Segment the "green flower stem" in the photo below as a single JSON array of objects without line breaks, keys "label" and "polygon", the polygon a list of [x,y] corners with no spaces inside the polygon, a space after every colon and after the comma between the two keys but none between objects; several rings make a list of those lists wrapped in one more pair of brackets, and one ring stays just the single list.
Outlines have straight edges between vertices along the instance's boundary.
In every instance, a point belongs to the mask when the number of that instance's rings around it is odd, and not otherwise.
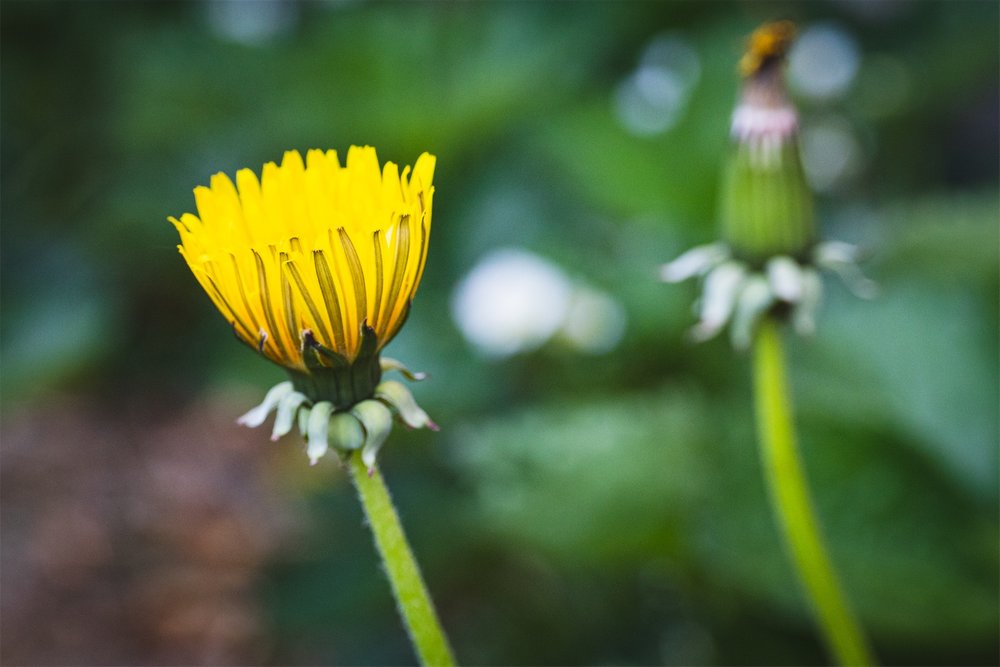
[{"label": "green flower stem", "polygon": [[841,664],[854,666],[875,664],[860,626],[852,614],[824,545],[817,519],[812,505],[802,464],[798,452],[791,412],[792,408],[785,375],[782,345],[778,322],[766,317],[758,330],[754,350],[754,380],[756,399],[756,413],[762,463],[770,490],[773,507],[782,529],[791,558],[816,614],[819,624],[832,653]]},{"label": "green flower stem", "polygon": [[359,453],[355,451],[350,456],[349,464],[353,481],[390,581],[402,618],[422,664],[435,667],[449,667],[456,664],[419,570],[380,472],[374,467],[371,476]]}]

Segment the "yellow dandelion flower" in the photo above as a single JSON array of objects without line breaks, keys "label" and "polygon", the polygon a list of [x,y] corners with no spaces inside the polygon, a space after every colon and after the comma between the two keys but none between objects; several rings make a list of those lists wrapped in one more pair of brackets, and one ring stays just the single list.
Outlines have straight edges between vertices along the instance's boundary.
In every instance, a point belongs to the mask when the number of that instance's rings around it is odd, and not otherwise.
[{"label": "yellow dandelion flower", "polygon": [[375,462],[395,419],[412,428],[437,428],[403,384],[395,380],[380,381],[383,370],[395,370],[410,380],[422,379],[397,361],[379,358],[380,351],[402,327],[423,274],[432,219],[434,156],[424,152],[411,170],[389,162],[381,167],[373,147],[350,147],[343,167],[335,151],[310,150],[304,162],[298,151],[286,152],[281,165],[265,163],[260,178],[248,168],[237,171],[235,184],[222,172],[212,177],[209,186],[194,189],[198,213],[169,218],[180,234],[179,250],[202,287],[241,340],[289,371],[292,379],[271,387],[262,402],[236,421],[255,429],[275,413],[272,441],[285,436],[298,424],[312,465],[333,448],[348,465],[406,625],[422,664],[451,665],[456,664]]},{"label": "yellow dandelion flower", "polygon": [[[302,377],[322,374],[323,370],[363,365],[371,376],[350,392],[356,399],[365,398],[379,378],[377,353],[396,335],[405,320],[425,265],[432,216],[434,156],[424,152],[411,170],[387,161],[381,168],[374,147],[350,147],[343,167],[335,151],[309,150],[304,161],[298,151],[285,152],[281,165],[265,163],[260,180],[250,168],[237,171],[235,184],[223,172],[212,176],[209,187],[200,186],[194,190],[198,213],[169,218],[181,236],[180,251],[196,278],[240,339],[272,361],[288,369],[306,394],[323,393],[324,386],[314,387]],[[341,393],[330,378],[331,392]]]}]

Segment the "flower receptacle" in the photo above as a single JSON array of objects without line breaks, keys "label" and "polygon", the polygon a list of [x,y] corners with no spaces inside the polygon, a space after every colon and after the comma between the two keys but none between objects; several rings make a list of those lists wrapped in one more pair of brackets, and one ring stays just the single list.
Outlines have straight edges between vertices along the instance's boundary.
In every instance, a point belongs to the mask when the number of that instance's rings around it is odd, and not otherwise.
[{"label": "flower receptacle", "polygon": [[[306,443],[306,454],[314,466],[331,449],[345,457],[358,449],[366,466],[373,471],[377,454],[391,433],[393,422],[398,420],[409,428],[439,430],[437,426],[417,403],[409,389],[397,380],[380,380],[383,371],[396,370],[406,379],[417,380],[424,378],[427,374],[412,372],[400,362],[392,359],[380,360],[377,352],[358,358],[353,364],[317,345],[307,330],[303,336],[303,345],[313,349],[304,352],[304,359],[313,359],[314,371],[309,374],[290,371],[293,380],[280,383],[268,391],[263,402],[238,419],[239,424],[255,428],[263,424],[272,411],[276,413],[271,439],[276,441],[290,432],[296,424]],[[319,359],[335,364],[324,366]]]},{"label": "flower receptacle", "polygon": [[295,389],[313,401],[328,401],[337,409],[347,408],[374,395],[375,388],[381,379],[382,367],[379,358],[377,336],[372,328],[364,324],[361,329],[361,348],[356,358],[351,360],[320,344],[309,329],[302,332],[302,355],[308,371],[288,370]]}]

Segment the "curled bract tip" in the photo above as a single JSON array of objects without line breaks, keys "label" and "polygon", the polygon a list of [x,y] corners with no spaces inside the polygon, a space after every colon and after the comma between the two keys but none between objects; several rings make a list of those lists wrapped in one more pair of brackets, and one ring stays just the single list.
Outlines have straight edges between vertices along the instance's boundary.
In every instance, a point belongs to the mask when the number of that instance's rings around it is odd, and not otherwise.
[{"label": "curled bract tip", "polygon": [[308,400],[304,394],[296,391],[293,391],[286,394],[279,402],[277,406],[276,416],[271,437],[271,441],[276,441],[291,431],[294,426],[295,418],[300,406]]},{"label": "curled bract tip", "polygon": [[325,455],[329,447],[329,424],[333,411],[333,404],[323,401],[315,404],[311,409],[308,421],[307,454],[311,464],[315,465],[319,458]]},{"label": "curled bract tip", "polygon": [[380,361],[380,367],[383,372],[390,371],[396,371],[400,373],[407,379],[411,381],[421,381],[429,377],[428,373],[420,372],[413,372],[401,362],[395,359],[386,357],[382,357]]},{"label": "curled bract tip", "polygon": [[[255,428],[262,425],[272,412],[276,414],[270,438],[275,441],[290,433],[296,426],[306,442],[306,453],[311,465],[315,465],[331,449],[344,454],[359,450],[366,466],[373,468],[378,453],[391,432],[394,420],[398,419],[409,428],[426,428],[436,431],[440,428],[417,403],[409,389],[397,380],[384,380],[376,385],[364,399],[345,405],[328,400],[315,400],[298,390],[293,382],[285,381],[271,388],[260,405],[256,406],[237,420],[239,424]],[[381,370],[398,370],[406,379],[419,380],[426,374],[410,372],[401,362],[391,359],[382,359]],[[302,333],[307,345],[311,334],[308,330]]]},{"label": "curled bract tip", "polygon": [[393,419],[391,411],[384,403],[378,400],[368,400],[360,402],[350,411],[358,420],[364,428],[366,436],[361,452],[361,459],[369,470],[374,468],[376,456],[391,432]]},{"label": "curled bract tip", "polygon": [[854,294],[865,299],[877,295],[877,284],[863,275],[856,262],[861,255],[858,247],[835,241],[817,244],[805,260],[781,254],[772,256],[759,269],[732,258],[729,250],[720,251],[711,246],[702,246],[686,252],[663,268],[663,275],[668,273],[673,277],[701,277],[703,287],[696,309],[698,321],[689,331],[690,340],[700,342],[711,339],[729,325],[731,343],[735,349],[744,350],[749,346],[758,322],[771,311],[787,314],[795,331],[801,335],[812,335],[816,328],[816,315],[824,294],[819,269],[828,269],[840,278]]},{"label": "curled bract tip", "polygon": [[271,388],[267,393],[262,403],[241,416],[237,420],[238,424],[252,428],[258,427],[264,423],[270,413],[278,404],[283,398],[294,390],[292,383],[289,380],[278,384]]},{"label": "curled bract tip", "polygon": [[411,392],[402,383],[392,380],[385,380],[376,387],[375,396],[396,410],[401,421],[411,428],[430,428],[432,423],[426,412],[418,406]]},{"label": "curled bract tip", "polygon": [[674,283],[696,276],[704,275],[707,271],[729,257],[729,250],[723,243],[714,243],[693,248],[687,251],[669,263],[663,264],[660,268],[660,279],[665,282]]}]

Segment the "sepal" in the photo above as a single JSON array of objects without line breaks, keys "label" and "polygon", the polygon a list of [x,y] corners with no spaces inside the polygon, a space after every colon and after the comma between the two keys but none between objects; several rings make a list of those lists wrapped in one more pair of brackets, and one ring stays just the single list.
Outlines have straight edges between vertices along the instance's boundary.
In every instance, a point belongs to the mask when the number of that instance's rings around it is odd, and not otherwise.
[{"label": "sepal", "polygon": [[284,396],[278,404],[271,440],[276,441],[291,431],[294,426],[295,419],[301,405],[308,401],[307,397],[300,392],[292,391]]},{"label": "sepal", "polygon": [[[391,432],[395,417],[408,427],[438,430],[437,426],[419,406],[406,386],[395,380],[377,381],[383,370],[397,370],[405,377],[417,381],[426,375],[412,372],[399,361],[388,359],[380,361],[374,345],[374,331],[365,325],[362,330],[362,338],[367,340],[358,359],[350,363],[318,343],[307,329],[303,336],[304,357],[314,374],[292,373],[293,381],[280,383],[268,391],[263,402],[238,419],[238,423],[251,427],[261,426],[272,412],[276,413],[271,438],[277,440],[291,432],[296,425],[306,443],[306,453],[312,466],[331,449],[343,455],[361,449],[363,462],[371,469],[374,465],[376,456]],[[345,390],[330,395],[342,399],[353,391],[355,395],[372,383],[365,397],[346,404],[340,404],[321,395],[314,397],[298,389],[305,379],[311,379],[323,372],[331,375],[325,379]]]},{"label": "sepal", "polygon": [[307,454],[311,465],[315,465],[322,456],[329,450],[329,429],[330,419],[334,409],[332,403],[322,400],[311,408],[308,421]]},{"label": "sepal", "polygon": [[708,271],[730,258],[730,251],[724,243],[714,243],[695,247],[685,252],[671,262],[662,265],[660,269],[660,277],[662,281],[670,283],[680,282],[692,277],[704,275]]},{"label": "sepal", "polygon": [[823,290],[822,280],[819,273],[815,269],[807,268],[802,273],[802,297],[792,312],[792,323],[795,330],[798,334],[805,336],[814,335],[816,328],[815,318],[822,300]]},{"label": "sepal", "polygon": [[816,265],[834,272],[855,296],[865,299],[875,298],[878,294],[878,287],[875,282],[863,275],[858,265],[861,253],[857,247],[850,244],[838,241],[829,241],[817,244],[813,254],[813,260]]},{"label": "sepal", "polygon": [[395,409],[403,423],[412,428],[428,428],[435,431],[439,430],[438,426],[431,420],[427,414],[416,402],[408,388],[400,382],[392,380],[386,380],[376,387],[375,397],[381,400],[391,407]]},{"label": "sepal", "polygon": [[731,253],[718,250],[717,244],[695,248],[661,268],[661,278],[704,276],[701,296],[695,307],[699,322],[690,330],[689,336],[698,343],[712,338],[729,324],[731,341],[735,349],[742,350],[748,347],[758,320],[768,312],[790,316],[792,326],[801,336],[815,333],[817,311],[822,300],[823,288],[819,268],[835,272],[855,295],[864,298],[873,298],[877,293],[877,284],[863,275],[857,265],[861,252],[853,245],[835,241],[817,244],[803,261],[781,254],[769,257],[758,270],[732,257]]},{"label": "sepal", "polygon": [[401,362],[395,359],[386,357],[382,357],[380,361],[380,367],[383,372],[390,371],[398,371],[407,379],[411,381],[421,381],[427,378],[429,374],[422,372],[413,372]]},{"label": "sepal", "polygon": [[378,453],[391,431],[393,419],[391,411],[383,402],[376,400],[366,400],[357,404],[351,409],[350,413],[359,420],[365,431],[365,440],[361,454],[362,460],[369,470],[369,475],[373,471],[375,460]]},{"label": "sepal", "polygon": [[729,261],[716,267],[706,276],[700,305],[699,322],[691,331],[692,338],[698,341],[708,340],[716,335],[725,325],[731,316],[747,273],[746,267],[739,262]]},{"label": "sepal", "polygon": [[770,290],[776,298],[791,303],[799,302],[803,292],[803,268],[789,256],[779,255],[768,259],[765,269]]},{"label": "sepal", "polygon": [[305,439],[308,433],[309,410],[309,406],[304,406],[298,411],[297,415],[298,429],[301,437]]},{"label": "sepal", "polygon": [[360,401],[371,397],[375,387],[381,378],[381,369],[378,358],[378,341],[375,330],[363,322],[360,329],[361,344],[358,354],[353,360],[347,358],[319,342],[310,329],[302,331],[302,352],[306,372],[290,371],[296,390],[304,394],[312,401],[330,401],[337,410],[346,409]]},{"label": "sepal", "polygon": [[256,428],[264,423],[272,410],[276,408],[281,400],[286,396],[294,391],[293,385],[289,380],[278,384],[271,388],[267,393],[262,403],[249,411],[237,419],[238,424],[252,428]]},{"label": "sepal", "polygon": [[365,431],[359,420],[349,412],[337,412],[330,418],[328,435],[329,439],[336,449],[344,451],[353,451],[361,448],[365,443]]},{"label": "sepal", "polygon": [[746,350],[749,346],[758,321],[775,303],[776,297],[772,284],[760,274],[753,274],[746,280],[739,297],[736,307],[730,331],[731,343],[736,350]]}]

